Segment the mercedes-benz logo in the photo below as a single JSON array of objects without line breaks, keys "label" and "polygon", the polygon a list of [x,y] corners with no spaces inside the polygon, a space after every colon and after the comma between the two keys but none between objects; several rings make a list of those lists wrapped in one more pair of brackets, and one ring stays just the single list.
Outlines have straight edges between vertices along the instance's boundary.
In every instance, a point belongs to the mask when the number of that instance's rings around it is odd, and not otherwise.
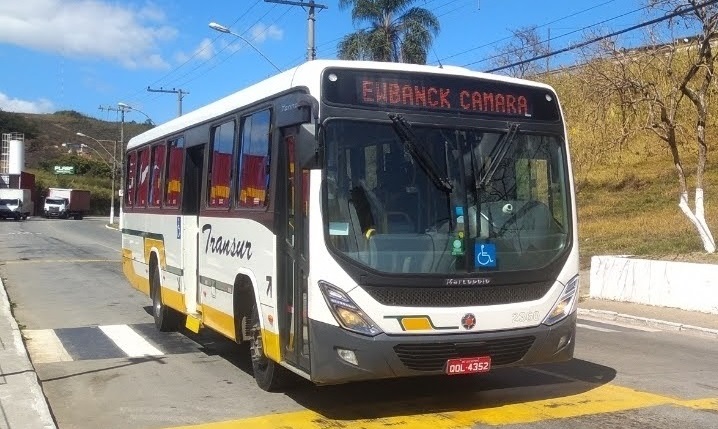
[{"label": "mercedes-benz logo", "polygon": [[476,322],[476,318],[473,313],[468,313],[463,316],[461,320],[461,324],[466,330],[470,330],[471,329],[475,326]]}]

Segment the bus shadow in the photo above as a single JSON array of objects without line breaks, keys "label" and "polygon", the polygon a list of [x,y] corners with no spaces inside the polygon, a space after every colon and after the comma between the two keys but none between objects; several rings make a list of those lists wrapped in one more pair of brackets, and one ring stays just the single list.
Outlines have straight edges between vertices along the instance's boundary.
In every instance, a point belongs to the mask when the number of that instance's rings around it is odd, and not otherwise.
[{"label": "bus shadow", "polygon": [[[317,413],[328,419],[344,421],[487,409],[536,401],[556,399],[588,392],[612,381],[616,376],[615,369],[585,360],[575,359],[567,362],[541,365],[523,368],[505,368],[493,370],[487,374],[471,376],[429,376],[369,381],[337,385],[319,386],[295,376],[291,385],[278,395],[284,394],[301,406]],[[182,328],[180,334],[196,343],[197,350],[207,355],[220,357],[253,378],[253,372],[247,344],[240,345],[208,329],[203,330],[197,334]],[[147,312],[151,312],[151,307],[146,307]]]},{"label": "bus shadow", "polygon": [[[182,327],[174,335],[178,333],[196,343],[196,350],[208,356],[218,356],[229,362],[253,378],[252,364],[247,343],[239,344],[209,329],[203,329],[197,334]],[[144,309],[151,317],[153,309],[152,306],[145,306]]]},{"label": "bus shadow", "polygon": [[284,393],[299,404],[329,419],[342,420],[372,419],[423,414],[488,409],[507,405],[560,398],[587,392],[613,380],[616,375],[615,369],[583,360],[575,359],[565,363],[545,365],[528,368],[514,368],[498,369],[489,374],[458,377],[438,376],[383,380],[331,386],[318,386],[302,381],[294,388]]}]

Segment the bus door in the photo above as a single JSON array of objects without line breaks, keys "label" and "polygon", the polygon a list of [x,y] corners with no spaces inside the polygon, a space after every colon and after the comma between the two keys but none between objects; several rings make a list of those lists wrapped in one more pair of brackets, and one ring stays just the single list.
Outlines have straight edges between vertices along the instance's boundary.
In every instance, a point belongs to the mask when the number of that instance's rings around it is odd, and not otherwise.
[{"label": "bus door", "polygon": [[205,144],[186,148],[186,155],[181,208],[182,222],[182,236],[181,243],[182,247],[184,292],[185,305],[189,314],[196,314],[199,301],[199,293],[197,269],[198,269],[199,223],[199,215],[200,211]]},{"label": "bus door", "polygon": [[309,171],[295,167],[298,127],[293,126],[280,129],[279,160],[277,207],[279,214],[278,261],[277,272],[278,278],[277,287],[280,342],[284,359],[308,373],[310,372],[308,318],[308,231],[308,205]]}]

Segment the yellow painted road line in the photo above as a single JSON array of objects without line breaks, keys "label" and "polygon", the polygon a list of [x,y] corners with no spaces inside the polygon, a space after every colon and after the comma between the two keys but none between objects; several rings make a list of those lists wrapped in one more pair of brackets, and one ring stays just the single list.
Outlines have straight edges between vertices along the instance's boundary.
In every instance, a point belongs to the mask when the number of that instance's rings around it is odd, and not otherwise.
[{"label": "yellow painted road line", "polygon": [[43,330],[23,330],[22,333],[27,339],[26,343],[28,351],[33,363],[37,364],[59,362],[69,362],[73,360],[55,333],[53,329],[45,329]]},{"label": "yellow painted road line", "polygon": [[718,398],[689,401],[683,401],[670,397],[613,385],[602,385],[588,391],[570,396],[483,408],[465,411],[448,411],[371,419],[341,420],[333,420],[309,410],[279,414],[275,414],[229,421],[187,426],[173,429],[238,429],[243,428],[262,429],[285,428],[297,429],[350,428],[373,429],[399,428],[426,429],[455,429],[470,428],[480,424],[495,426],[514,424],[523,424],[555,419],[574,418],[583,416],[624,411],[663,405],[677,405],[700,409],[712,410],[718,406]]},{"label": "yellow painted road line", "polygon": [[121,259],[30,259],[26,260],[12,260],[4,261],[5,264],[16,264],[39,263],[74,263],[97,262],[121,262]]},{"label": "yellow painted road line", "polygon": [[711,411],[718,411],[718,398],[706,398],[708,399],[688,400],[684,401],[680,401],[679,405],[690,408],[698,410]]}]

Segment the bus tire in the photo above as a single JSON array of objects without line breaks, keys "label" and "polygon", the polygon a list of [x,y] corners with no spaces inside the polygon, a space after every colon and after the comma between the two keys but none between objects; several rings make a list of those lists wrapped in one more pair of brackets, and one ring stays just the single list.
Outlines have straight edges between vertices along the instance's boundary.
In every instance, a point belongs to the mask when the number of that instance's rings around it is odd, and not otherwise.
[{"label": "bus tire", "polygon": [[276,362],[273,361],[265,355],[262,340],[258,309],[255,301],[252,310],[252,314],[251,321],[252,325],[251,330],[252,334],[249,347],[254,377],[256,382],[260,388],[266,391],[271,392],[277,391],[286,386],[289,378],[292,374]]},{"label": "bus tire", "polygon": [[166,332],[176,331],[179,326],[179,318],[176,312],[162,303],[161,294],[161,285],[159,271],[156,264],[151,271],[152,271],[150,286],[152,297],[152,311],[155,324],[159,331]]}]

